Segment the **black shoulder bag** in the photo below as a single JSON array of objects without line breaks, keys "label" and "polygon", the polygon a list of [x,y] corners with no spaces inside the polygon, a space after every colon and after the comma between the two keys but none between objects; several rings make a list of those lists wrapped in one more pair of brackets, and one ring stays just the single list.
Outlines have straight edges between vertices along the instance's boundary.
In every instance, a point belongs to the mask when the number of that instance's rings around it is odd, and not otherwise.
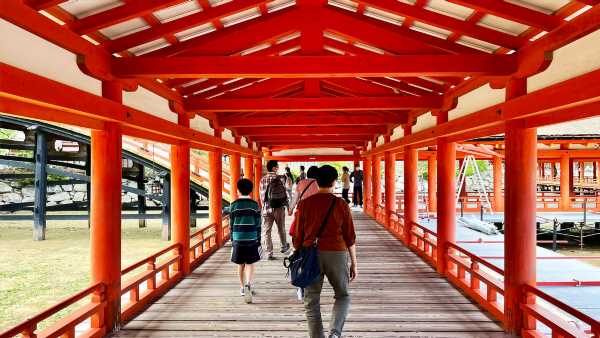
[{"label": "black shoulder bag", "polygon": [[316,282],[320,276],[321,272],[318,257],[318,241],[327,223],[327,221],[334,207],[337,197],[334,196],[326,215],[311,246],[303,246],[288,257],[284,259],[283,265],[288,269],[288,275],[291,276],[291,284],[297,287],[304,288]]}]

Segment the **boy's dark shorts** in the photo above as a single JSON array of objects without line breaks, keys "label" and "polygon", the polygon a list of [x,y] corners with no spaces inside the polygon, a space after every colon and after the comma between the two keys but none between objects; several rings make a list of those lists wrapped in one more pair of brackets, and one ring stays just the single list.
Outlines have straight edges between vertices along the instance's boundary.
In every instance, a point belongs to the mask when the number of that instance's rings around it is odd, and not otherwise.
[{"label": "boy's dark shorts", "polygon": [[232,246],[232,250],[231,261],[237,264],[252,264],[260,260],[259,245],[258,243],[254,244],[238,244],[234,243]]}]

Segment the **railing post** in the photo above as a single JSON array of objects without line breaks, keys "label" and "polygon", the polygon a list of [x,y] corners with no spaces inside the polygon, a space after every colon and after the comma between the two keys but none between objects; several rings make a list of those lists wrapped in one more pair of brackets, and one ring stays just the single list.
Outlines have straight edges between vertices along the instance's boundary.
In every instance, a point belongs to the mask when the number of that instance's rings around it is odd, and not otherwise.
[{"label": "railing post", "polygon": [[[447,243],[455,243],[456,221],[456,206],[455,202],[456,186],[456,144],[453,142],[448,142],[445,138],[437,139],[437,171],[438,175],[437,186],[437,253],[437,269],[440,274],[447,274],[448,265],[448,260],[446,259],[447,251]],[[437,118],[437,125],[447,122],[447,112],[439,112]]]},{"label": "railing post", "polygon": [[[222,188],[223,184],[222,175],[222,149],[216,149],[209,152],[209,224],[216,224],[216,238],[217,246],[221,246],[223,242],[222,215]],[[215,136],[220,137],[221,132],[215,128]]]},{"label": "railing post", "polygon": [[[120,125],[116,123],[106,122],[103,130],[91,130],[91,183],[92,193],[90,222],[91,222],[90,236],[91,254],[91,280],[93,284],[100,282],[106,285],[106,297],[107,305],[104,317],[104,323],[107,333],[111,332],[119,326],[120,320],[121,278],[121,188],[122,166],[122,135]],[[103,96],[118,102],[122,102],[122,92],[119,83],[103,81],[102,86]]]},{"label": "railing post", "polygon": [[[524,323],[523,313],[520,306],[523,286],[528,285],[535,286],[536,280],[536,172],[537,150],[537,137],[535,128],[526,128],[521,120],[507,121],[505,136],[506,141],[505,206],[505,293],[504,302],[506,321],[506,328],[509,333],[520,334]],[[507,101],[527,93],[526,79],[512,79],[508,82],[506,91]]]},{"label": "railing post", "polygon": [[[417,182],[418,178],[417,165],[418,161],[417,148],[405,147],[404,150],[404,212],[405,224],[404,241],[406,245],[410,244],[411,231],[412,225],[418,221],[418,186]],[[404,135],[406,136],[411,134],[412,126],[409,124],[404,126]]]},{"label": "railing post", "polygon": [[395,183],[396,177],[396,157],[394,153],[387,151],[389,152],[385,152],[385,220],[385,224],[386,228],[391,229],[391,223],[392,215],[396,210],[396,202],[395,197],[396,187]]},{"label": "railing post", "polygon": [[[190,273],[190,261],[189,257],[190,237],[190,142],[181,142],[171,146],[171,204],[172,226],[172,242],[180,245],[182,258],[181,262],[181,266],[175,265],[182,272],[184,276]],[[184,114],[179,114],[179,124],[189,128],[189,118]]]},{"label": "railing post", "polygon": [[36,140],[36,144],[34,157],[35,163],[35,191],[33,221],[33,240],[38,241],[45,240],[46,226],[46,213],[47,191],[47,167],[48,157],[47,134],[43,131],[37,129],[35,134]]},{"label": "railing post", "polygon": [[[262,176],[262,158],[258,157],[254,159],[254,194],[255,200],[259,200],[260,198],[259,190],[260,188],[260,183]],[[262,205],[262,201],[258,203],[260,203],[260,205]]]}]

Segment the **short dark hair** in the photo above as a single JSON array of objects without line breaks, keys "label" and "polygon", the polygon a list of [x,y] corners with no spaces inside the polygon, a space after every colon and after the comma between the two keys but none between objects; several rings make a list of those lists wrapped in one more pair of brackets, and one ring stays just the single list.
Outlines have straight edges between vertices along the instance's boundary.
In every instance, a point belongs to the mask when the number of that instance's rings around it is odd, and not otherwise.
[{"label": "short dark hair", "polygon": [[310,166],[306,174],[307,178],[317,179],[318,175],[319,169],[318,167],[313,165],[314,166]]},{"label": "short dark hair", "polygon": [[268,171],[271,173],[274,167],[278,167],[278,161],[276,160],[269,160],[266,166]]},{"label": "short dark hair", "polygon": [[249,195],[253,190],[253,184],[251,180],[244,178],[237,180],[237,188],[240,194],[245,195]]},{"label": "short dark hair", "polygon": [[342,168],[344,172],[345,170],[345,172],[349,171],[349,168],[347,166],[343,166]]},{"label": "short dark hair", "polygon": [[336,169],[333,167],[329,165],[324,165],[319,168],[319,170],[317,180],[319,187],[324,188],[328,188],[333,186],[338,177],[338,173]]},{"label": "short dark hair", "polygon": [[305,169],[305,168],[302,164],[300,167],[301,172],[302,171],[306,170]]}]

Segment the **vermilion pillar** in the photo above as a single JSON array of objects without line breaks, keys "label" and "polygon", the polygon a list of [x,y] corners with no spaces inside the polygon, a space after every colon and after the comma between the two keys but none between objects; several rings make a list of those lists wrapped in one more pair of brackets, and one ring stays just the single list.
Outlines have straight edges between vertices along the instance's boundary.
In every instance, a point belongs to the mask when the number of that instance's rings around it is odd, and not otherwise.
[{"label": "vermilion pillar", "polygon": [[[238,198],[237,183],[241,176],[241,159],[240,154],[236,153],[231,155],[230,162],[230,198],[232,202]],[[236,138],[236,143],[240,144],[238,143],[239,138]]]},{"label": "vermilion pillar", "polygon": [[571,177],[570,171],[571,173],[570,159],[568,153],[562,153],[560,161],[560,195],[561,199],[560,202],[560,206],[561,210],[565,211],[569,209],[570,205],[570,201],[571,181],[570,177]]},{"label": "vermilion pillar", "polygon": [[[180,245],[183,259],[182,266],[179,268],[185,276],[190,273],[190,256],[189,252],[190,242],[190,142],[182,142],[171,146],[171,208],[172,232],[172,242]],[[178,122],[181,126],[189,127],[189,118],[183,114],[179,114]]]},{"label": "vermilion pillar", "polygon": [[[405,225],[404,234],[404,240],[406,244],[410,243],[410,231],[413,223],[417,223],[418,219],[418,177],[417,166],[418,158],[417,149],[410,147],[405,147],[404,152],[404,219]],[[406,126],[404,134],[405,136],[411,134],[411,126]]]},{"label": "vermilion pillar", "polygon": [[[103,130],[91,130],[91,186],[90,233],[91,255],[91,284],[101,282],[105,284],[107,305],[104,315],[104,323],[108,333],[119,327],[120,317],[121,279],[121,206],[122,148],[122,132],[119,123],[105,122]],[[122,87],[116,82],[102,82],[102,93],[104,97],[122,103]],[[94,319],[91,323],[92,327],[100,327],[104,324]]]},{"label": "vermilion pillar", "polygon": [[492,162],[493,166],[493,203],[495,211],[504,211],[504,202],[503,204],[504,199],[502,189],[502,158],[498,156],[494,157]]},{"label": "vermilion pillar", "polygon": [[[359,167],[360,165],[360,159],[359,161],[360,151],[358,149],[354,149],[353,154],[354,158],[354,162],[353,163],[354,167]],[[364,172],[363,173],[364,175]]]},{"label": "vermilion pillar", "polygon": [[364,210],[367,215],[373,215],[372,212],[373,209],[372,204],[372,198],[371,189],[372,177],[371,157],[363,159],[363,169],[364,167],[363,173],[364,175],[363,180],[363,184]]},{"label": "vermilion pillar", "polygon": [[[525,128],[523,120],[513,120],[506,123],[505,137],[506,141],[505,176],[505,241],[504,245],[505,253],[505,293],[504,302],[507,332],[520,334],[523,327],[530,328],[535,323],[525,323],[520,305],[523,299],[522,292],[523,285],[536,286],[536,172],[537,150],[537,137],[535,128]],[[526,80],[510,80],[506,89],[508,100],[527,93]]]},{"label": "vermilion pillar", "polygon": [[[223,185],[222,172],[222,150],[218,149],[218,150],[209,151],[209,224],[216,224],[216,241],[219,246],[223,244],[222,213],[222,189]],[[220,137],[220,132],[215,131],[215,136]]]},{"label": "vermilion pillar", "polygon": [[436,160],[435,155],[428,156],[428,206],[429,212],[436,212],[437,208],[437,179]]},{"label": "vermilion pillar", "polygon": [[394,153],[389,151],[384,153],[385,165],[385,209],[386,211],[385,226],[389,228],[391,225],[391,219],[392,213],[396,211],[396,206],[397,206],[395,193],[396,191],[395,179],[396,157]]},{"label": "vermilion pillar", "polygon": [[[441,274],[445,274],[447,270],[447,262],[446,258],[447,244],[455,242],[456,232],[456,204],[455,200],[456,188],[456,179],[455,175],[456,169],[456,144],[453,142],[449,142],[444,138],[437,139],[437,192],[438,196],[437,201],[437,232],[438,236],[437,261],[437,269]],[[440,112],[437,118],[438,125],[447,122],[447,112]]]},{"label": "vermilion pillar", "polygon": [[[260,198],[260,194],[259,191],[260,187],[260,183],[262,176],[262,158],[255,158],[254,161],[254,187],[255,185],[254,193],[254,197],[257,202]],[[258,202],[261,204],[262,206],[262,202]]]},{"label": "vermilion pillar", "polygon": [[381,159],[376,156],[373,157],[372,170],[372,195],[373,215],[375,216],[378,207],[381,203]]},{"label": "vermilion pillar", "polygon": [[244,158],[244,178],[248,179],[252,181],[253,181],[253,171],[254,173],[253,166],[253,161],[252,157],[249,156]]}]

